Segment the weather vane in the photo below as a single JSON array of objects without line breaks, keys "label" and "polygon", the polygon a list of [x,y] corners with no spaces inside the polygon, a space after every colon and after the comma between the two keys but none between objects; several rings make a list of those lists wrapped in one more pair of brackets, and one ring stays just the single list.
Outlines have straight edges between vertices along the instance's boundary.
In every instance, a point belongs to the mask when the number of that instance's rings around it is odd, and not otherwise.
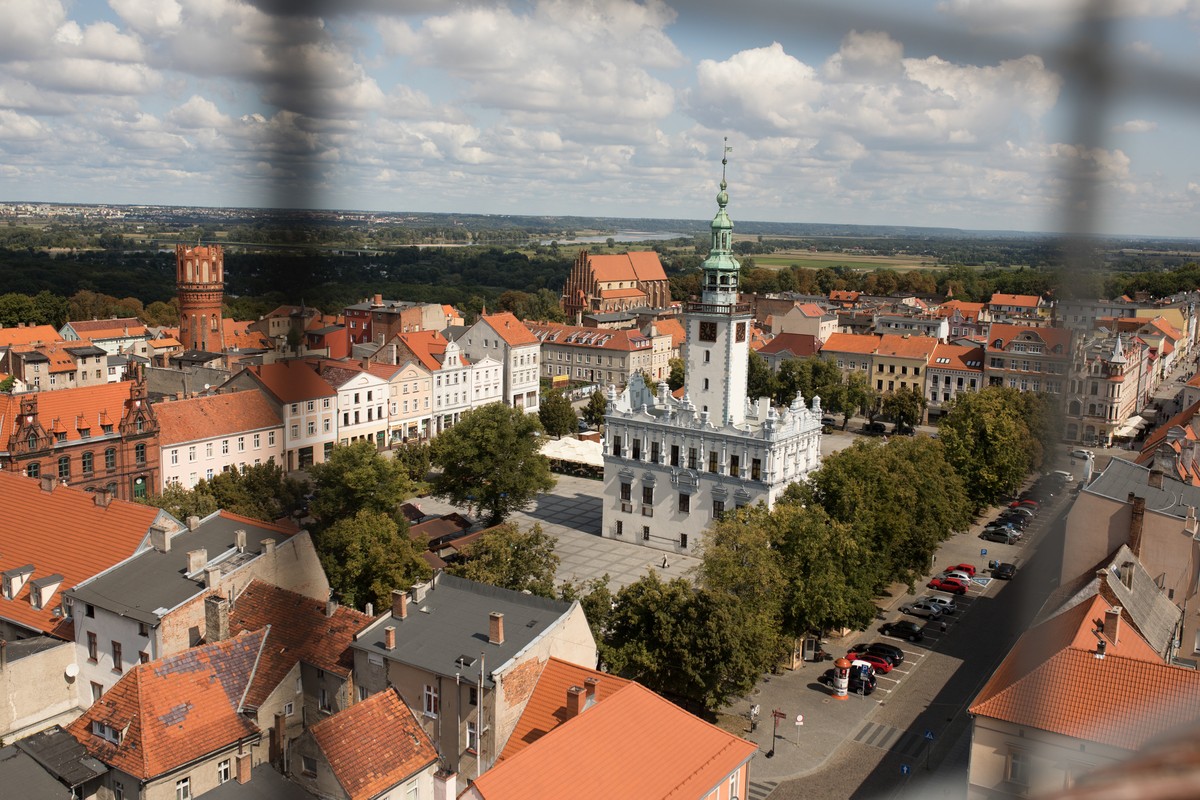
[{"label": "weather vane", "polygon": [[729,152],[731,152],[733,148],[728,145],[728,138],[727,136],[723,138],[724,143],[722,163],[722,186],[725,187],[726,177],[726,166],[728,162],[727,156]]}]

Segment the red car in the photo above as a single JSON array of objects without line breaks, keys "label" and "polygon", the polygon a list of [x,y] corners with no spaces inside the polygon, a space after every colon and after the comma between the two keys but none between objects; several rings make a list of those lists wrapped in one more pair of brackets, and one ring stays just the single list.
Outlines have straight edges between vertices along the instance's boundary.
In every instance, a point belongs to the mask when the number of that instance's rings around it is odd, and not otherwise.
[{"label": "red car", "polygon": [[964,595],[967,591],[967,586],[961,581],[955,578],[946,577],[948,578],[935,577],[927,584],[929,588],[960,595]]},{"label": "red car", "polygon": [[1040,508],[1040,503],[1034,499],[1028,498],[1016,500],[1009,504],[1009,508],[1029,507],[1036,511]]},{"label": "red car", "polygon": [[959,571],[964,573],[971,577],[975,577],[976,573],[976,569],[973,564],[965,563],[960,563],[946,568],[942,570],[943,573],[955,571]]},{"label": "red car", "polygon": [[890,673],[893,669],[892,665],[886,658],[876,655],[868,653],[858,653],[854,651],[850,651],[847,655],[847,659],[854,660],[864,661],[870,664],[876,672],[884,674]]}]

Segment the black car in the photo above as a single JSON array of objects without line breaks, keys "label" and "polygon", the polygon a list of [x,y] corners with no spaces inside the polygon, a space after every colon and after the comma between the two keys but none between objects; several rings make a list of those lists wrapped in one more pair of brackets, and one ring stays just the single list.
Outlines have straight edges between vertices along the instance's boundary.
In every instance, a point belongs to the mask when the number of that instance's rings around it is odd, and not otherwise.
[{"label": "black car", "polygon": [[831,416],[822,416],[821,423],[823,426],[834,427],[836,426],[836,420]]},{"label": "black car", "polygon": [[992,577],[999,579],[1008,580],[1013,578],[1017,569],[1015,564],[1006,562],[1001,564],[992,571]]},{"label": "black car", "polygon": [[896,646],[880,642],[875,642],[868,645],[860,645],[854,649],[854,652],[871,654],[876,655],[889,661],[893,666],[897,666],[903,663],[904,659],[904,655],[903,650]]},{"label": "black car", "polygon": [[[852,670],[849,675],[848,692],[856,694],[870,695],[875,689],[877,684],[877,680],[874,676],[870,676],[864,681],[857,672]],[[835,669],[828,669],[817,679],[819,683],[833,688],[834,684]]]},{"label": "black car", "polygon": [[868,435],[882,435],[886,433],[886,425],[881,422],[870,422],[872,423],[865,424],[863,428],[863,432]]},{"label": "black car", "polygon": [[1019,529],[1023,529],[1029,525],[1030,518],[1025,515],[1018,513],[1003,513],[995,521]]},{"label": "black car", "polygon": [[880,627],[880,633],[905,639],[914,642],[923,640],[923,628],[914,622],[906,620],[899,620],[901,621],[889,622]]}]

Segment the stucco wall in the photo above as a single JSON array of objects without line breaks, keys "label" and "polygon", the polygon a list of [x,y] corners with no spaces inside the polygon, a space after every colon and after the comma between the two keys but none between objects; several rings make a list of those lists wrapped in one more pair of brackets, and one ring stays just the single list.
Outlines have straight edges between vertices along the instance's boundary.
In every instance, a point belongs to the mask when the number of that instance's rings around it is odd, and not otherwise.
[{"label": "stucco wall", "polygon": [[65,674],[68,666],[75,663],[74,645],[69,642],[62,642],[50,649],[9,660],[0,671],[0,737],[6,743],[56,724],[67,724],[79,714],[79,677],[71,678]]}]

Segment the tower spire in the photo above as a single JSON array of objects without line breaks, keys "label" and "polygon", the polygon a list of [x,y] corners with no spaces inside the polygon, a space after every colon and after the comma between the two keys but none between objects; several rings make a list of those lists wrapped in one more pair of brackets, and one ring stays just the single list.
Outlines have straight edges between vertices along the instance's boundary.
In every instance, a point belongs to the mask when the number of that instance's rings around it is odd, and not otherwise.
[{"label": "tower spire", "polygon": [[727,189],[727,174],[728,154],[732,149],[725,136],[721,161],[722,173],[719,192],[716,198],[718,210],[711,224],[711,241],[710,254],[702,265],[704,276],[702,287],[703,303],[723,305],[736,304],[738,299],[738,284],[740,265],[731,253],[733,224],[726,210],[729,200]]}]

